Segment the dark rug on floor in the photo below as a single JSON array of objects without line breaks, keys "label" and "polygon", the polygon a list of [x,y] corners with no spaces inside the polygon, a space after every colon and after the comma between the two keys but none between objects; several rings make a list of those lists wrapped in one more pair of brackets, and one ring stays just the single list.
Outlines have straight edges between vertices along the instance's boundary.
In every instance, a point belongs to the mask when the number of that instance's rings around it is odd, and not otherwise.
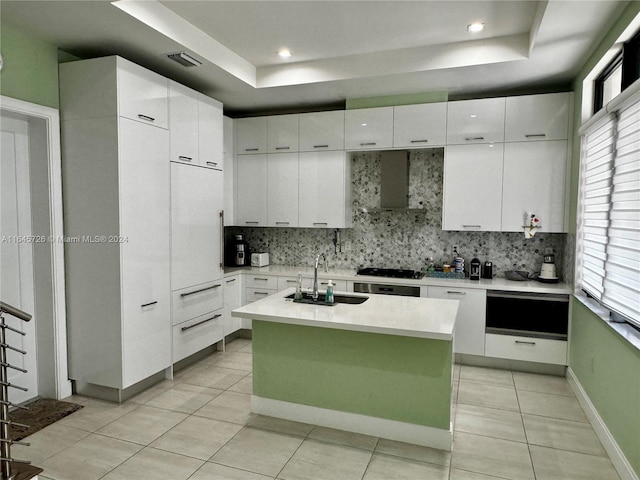
[{"label": "dark rug on floor", "polygon": [[27,405],[30,410],[16,409],[9,413],[9,419],[13,422],[28,425],[28,428],[10,425],[10,436],[12,440],[18,441],[61,419],[70,414],[82,408],[82,405],[50,399],[39,399]]}]

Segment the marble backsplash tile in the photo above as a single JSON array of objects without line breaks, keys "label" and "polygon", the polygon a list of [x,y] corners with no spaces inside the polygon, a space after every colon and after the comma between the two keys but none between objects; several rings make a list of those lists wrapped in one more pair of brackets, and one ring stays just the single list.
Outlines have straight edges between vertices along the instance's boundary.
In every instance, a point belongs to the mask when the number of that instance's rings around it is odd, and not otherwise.
[{"label": "marble backsplash tile", "polygon": [[474,256],[481,261],[493,261],[495,275],[503,276],[504,271],[516,269],[537,272],[540,268],[546,247],[554,249],[559,276],[570,280],[572,273],[571,249],[565,247],[567,234],[538,233],[533,239],[527,239],[520,233],[441,231],[444,149],[414,150],[410,152],[410,166],[409,207],[424,209],[419,212],[390,212],[364,213],[361,208],[380,206],[380,152],[365,152],[353,154],[352,163],[353,228],[341,230],[342,252],[335,252],[332,241],[335,232],[330,229],[258,228],[228,227],[227,234],[243,233],[253,252],[269,252],[271,264],[310,266],[319,252],[327,254],[330,265],[339,268],[380,267],[425,270],[431,257],[438,264],[451,262],[455,246],[468,264]]}]

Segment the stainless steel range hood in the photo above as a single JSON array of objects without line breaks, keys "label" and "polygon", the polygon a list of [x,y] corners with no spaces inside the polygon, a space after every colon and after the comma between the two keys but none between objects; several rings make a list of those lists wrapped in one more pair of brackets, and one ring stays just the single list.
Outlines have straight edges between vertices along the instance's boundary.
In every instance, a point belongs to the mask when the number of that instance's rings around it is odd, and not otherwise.
[{"label": "stainless steel range hood", "polygon": [[385,151],[381,152],[381,159],[380,176],[381,180],[380,197],[380,207],[368,207],[361,209],[365,212],[383,212],[387,211],[410,212],[414,211],[419,212],[423,212],[424,208],[409,208],[410,193],[409,189],[410,171],[409,152],[405,150],[399,150],[395,151]]}]

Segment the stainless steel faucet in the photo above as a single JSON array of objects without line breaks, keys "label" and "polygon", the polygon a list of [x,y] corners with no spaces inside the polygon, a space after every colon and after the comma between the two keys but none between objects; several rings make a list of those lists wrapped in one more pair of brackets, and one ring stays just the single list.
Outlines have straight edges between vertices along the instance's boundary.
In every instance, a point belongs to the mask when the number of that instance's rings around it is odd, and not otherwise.
[{"label": "stainless steel faucet", "polygon": [[318,291],[318,267],[321,256],[323,259],[324,271],[328,273],[328,265],[326,255],[322,253],[319,253],[316,258],[314,268],[314,275],[313,290],[312,297],[313,301],[317,301],[319,296]]}]

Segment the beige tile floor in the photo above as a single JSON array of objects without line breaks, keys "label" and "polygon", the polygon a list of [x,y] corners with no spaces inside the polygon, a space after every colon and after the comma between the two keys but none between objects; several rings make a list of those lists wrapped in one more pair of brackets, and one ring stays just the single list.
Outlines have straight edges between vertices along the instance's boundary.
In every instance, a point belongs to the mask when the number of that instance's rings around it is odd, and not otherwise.
[{"label": "beige tile floor", "polygon": [[250,413],[252,351],[250,340],[238,339],[227,345],[226,353],[218,352],[177,373],[173,381],[163,381],[120,406],[76,395],[68,400],[83,404],[84,408],[28,438],[32,447],[14,447],[14,457],[29,459],[45,470],[41,478],[56,480],[207,480],[211,479],[240,480],[388,480],[392,479],[475,480],[509,479],[516,480],[616,480],[618,476],[564,378],[456,365],[454,380],[454,447],[451,453],[374,437],[254,415]]}]

